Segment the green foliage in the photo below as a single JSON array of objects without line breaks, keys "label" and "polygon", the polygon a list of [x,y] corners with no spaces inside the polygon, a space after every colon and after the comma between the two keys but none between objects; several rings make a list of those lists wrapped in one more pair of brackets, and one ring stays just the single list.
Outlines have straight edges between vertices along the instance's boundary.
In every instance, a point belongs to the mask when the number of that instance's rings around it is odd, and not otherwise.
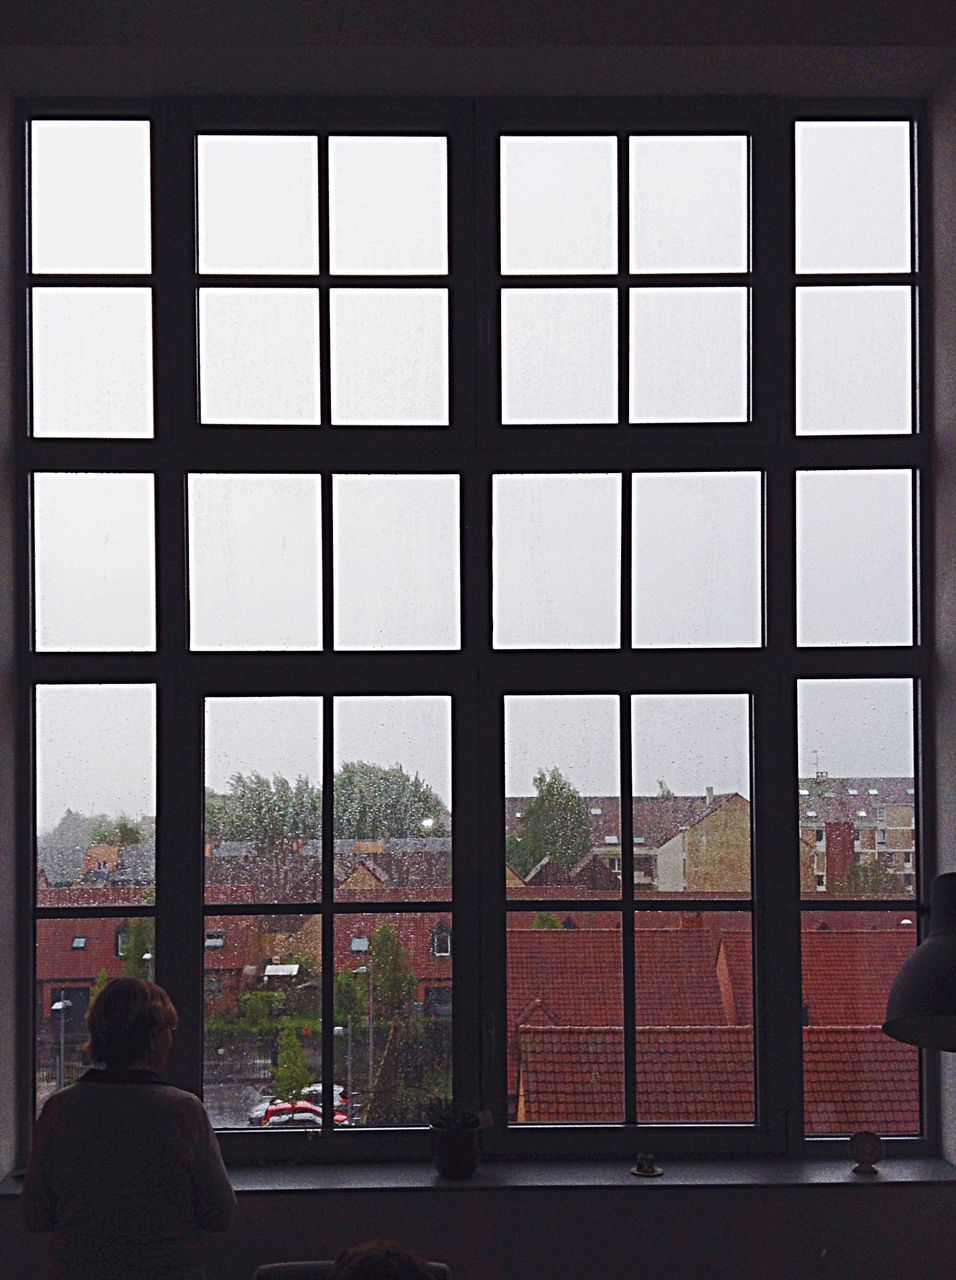
[{"label": "green foliage", "polygon": [[525,877],[535,864],[536,860],[524,847],[521,838],[516,835],[507,835],[506,839],[505,854],[507,864],[521,877]]},{"label": "green foliage", "polygon": [[375,930],[370,939],[373,1016],[393,1021],[406,1017],[416,992],[417,982],[415,972],[402,947],[398,930],[392,923],[386,921]]},{"label": "green foliage", "polygon": [[845,876],[833,886],[833,893],[851,896],[886,896],[897,897],[904,896],[902,874],[875,861],[863,863],[857,863],[850,866]]},{"label": "green foliage", "polygon": [[309,1071],[305,1051],[294,1028],[290,1025],[284,1025],[279,1032],[278,1059],[277,1064],[272,1071],[276,1096],[286,1101],[294,1103],[300,1100],[305,1089],[316,1081],[316,1077]]},{"label": "green foliage", "polygon": [[563,927],[559,919],[552,912],[540,911],[535,914],[532,924],[532,929],[549,930],[561,930]]},{"label": "green foliage", "polygon": [[248,1032],[259,1035],[266,1035],[274,1030],[278,1019],[284,1008],[286,1000],[285,992],[257,990],[244,993],[238,997],[238,1007],[240,1020]]},{"label": "green foliage", "polygon": [[228,804],[228,797],[218,794],[208,785],[205,789],[204,812],[204,828],[206,841],[224,838],[227,823],[226,812]]},{"label": "green foliage", "polygon": [[153,972],[153,960],[143,958],[148,955],[152,957],[154,953],[155,924],[152,918],[134,917],[128,920],[124,939],[121,948],[124,975],[142,980],[151,980]]},{"label": "green foliage", "polygon": [[109,820],[98,819],[90,832],[89,843],[113,846],[127,846],[140,843],[142,839],[142,834],[139,826],[131,822],[123,815],[118,818]]},{"label": "green foliage", "polygon": [[586,807],[578,792],[557,768],[539,771],[533,779],[536,793],[527,808],[523,821],[519,848],[522,867],[514,867],[523,876],[547,854],[568,870],[590,851],[590,837]]},{"label": "green foliage", "polygon": [[281,892],[291,865],[291,860],[305,840],[315,840],[321,836],[321,790],[311,784],[307,777],[299,776],[294,783],[277,774],[270,780],[256,772],[247,776],[237,773],[229,779],[230,794],[224,798],[206,792],[207,837],[215,834],[230,841],[247,841],[252,843],[271,877],[270,890]]},{"label": "green foliage", "polygon": [[336,1025],[345,1027],[350,1019],[355,1027],[367,1016],[368,1002],[368,975],[356,974],[346,971],[335,974],[334,983],[334,1017]]},{"label": "green foliage", "polygon": [[106,969],[101,967],[90,989],[90,1006],[95,1000],[106,986],[109,980]]},{"label": "green foliage", "polygon": [[443,805],[437,793],[416,774],[411,778],[398,763],[390,768],[362,761],[351,761],[343,764],[335,776],[335,838],[363,840],[443,834]]}]

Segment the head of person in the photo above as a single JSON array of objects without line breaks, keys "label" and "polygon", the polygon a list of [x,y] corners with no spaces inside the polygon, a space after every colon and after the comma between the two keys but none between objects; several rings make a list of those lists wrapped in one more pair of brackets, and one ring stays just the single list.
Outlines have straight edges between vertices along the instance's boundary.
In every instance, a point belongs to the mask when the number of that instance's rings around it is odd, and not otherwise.
[{"label": "head of person", "polygon": [[430,1280],[430,1273],[425,1263],[416,1253],[397,1242],[384,1240],[370,1240],[349,1248],[339,1255],[331,1275],[337,1280]]},{"label": "head of person", "polygon": [[177,1022],[176,1011],[166,991],[155,983],[130,977],[122,977],[109,982],[93,1001],[86,1015],[89,1043],[85,1047],[92,1060],[114,1070],[143,1069],[161,1070],[168,1056]]}]

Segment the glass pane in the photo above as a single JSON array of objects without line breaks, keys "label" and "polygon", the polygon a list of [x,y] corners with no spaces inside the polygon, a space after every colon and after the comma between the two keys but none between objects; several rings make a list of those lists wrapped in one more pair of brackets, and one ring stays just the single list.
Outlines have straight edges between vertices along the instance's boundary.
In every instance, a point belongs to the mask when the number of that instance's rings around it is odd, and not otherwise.
[{"label": "glass pane", "polygon": [[573,923],[560,921],[549,913],[509,912],[507,934],[508,1030],[508,1120],[519,1123],[618,1123],[624,1119],[624,1070],[621,924],[618,914],[577,912]]},{"label": "glass pane", "polygon": [[[797,516],[797,644],[804,645],[910,645],[913,641],[913,574],[912,473],[905,469],[796,472]],[[879,608],[874,608],[874,583],[879,587]]]},{"label": "glass pane", "polygon": [[331,420],[338,425],[448,425],[449,415],[448,291],[443,289],[331,289]]},{"label": "glass pane", "polygon": [[333,137],[329,138],[330,268],[334,274],[377,275],[442,275],[448,272],[447,183],[447,139],[440,137]]},{"label": "glass pane", "polygon": [[450,898],[452,881],[451,770],[451,698],[441,696],[412,696],[404,697],[337,697],[334,702],[335,782],[335,866],[336,896],[345,901]]},{"label": "glass pane", "polygon": [[42,651],[138,651],[155,649],[154,481],[151,474],[39,473],[33,479],[34,553],[34,604],[37,648]]},{"label": "glass pane", "polygon": [[805,897],[893,898],[916,896],[916,790],[914,774],[914,687],[909,679],[798,680],[799,846],[801,891]]},{"label": "glass pane", "polygon": [[152,917],[39,919],[36,923],[35,1013],[36,1020],[35,1069],[37,1114],[53,1091],[73,1083],[94,1064],[90,1055],[82,1050],[90,1038],[84,1020],[91,1002],[110,979],[126,976],[152,980],[154,976],[155,931]]},{"label": "glass pane", "polygon": [[192,649],[277,650],[321,648],[321,563],[320,480],[318,476],[266,475],[192,475],[188,477],[189,522],[190,637]]},{"label": "glass pane", "polygon": [[916,1134],[920,1129],[919,1050],[888,1038],[882,1031],[889,991],[902,964],[917,945],[915,912],[804,912],[802,919],[805,1123],[808,1135],[850,1134],[867,1129],[881,1135]]},{"label": "glass pane", "polygon": [[496,648],[586,648],[617,647],[620,638],[621,477],[617,475],[540,475],[501,475],[493,477],[493,635]]},{"label": "glass pane", "polygon": [[205,699],[205,898],[208,903],[305,901],[321,899],[321,857],[322,699],[318,697],[218,697]]},{"label": "glass pane", "polygon": [[506,137],[500,139],[500,165],[501,269],[503,274],[603,274],[617,271],[617,138],[611,137],[564,136],[554,137]]},{"label": "glass pane", "polygon": [[320,422],[319,356],[319,312],[318,291],[309,289],[209,289],[199,289],[200,422],[211,424],[312,425]]},{"label": "glass pane", "polygon": [[151,437],[153,431],[152,335],[151,292],[147,289],[62,289],[44,288],[31,291],[31,356],[32,427],[35,437]]},{"label": "glass pane", "polygon": [[755,1121],[752,948],[751,916],[748,912],[638,912],[635,917],[635,977],[637,1104],[638,1120],[647,1123],[710,1124],[751,1124]]},{"label": "glass pane", "polygon": [[746,422],[749,410],[749,297],[746,288],[647,288],[630,290],[630,423],[713,422]]},{"label": "glass pane", "polygon": [[908,272],[911,268],[911,153],[909,121],[802,121],[795,124],[796,241],[796,270],[800,272]]},{"label": "glass pane", "polygon": [[456,649],[460,647],[460,586],[459,477],[447,475],[345,475],[333,477],[334,578],[334,621],[336,649],[406,650],[411,649]]},{"label": "glass pane", "polygon": [[912,291],[902,286],[797,288],[796,295],[796,430],[799,435],[876,434],[909,433],[912,429]]},{"label": "glass pane", "polygon": [[150,126],[147,121],[47,120],[30,123],[30,188],[31,270],[36,273],[86,273],[139,274],[151,271],[150,208]]},{"label": "glass pane", "polygon": [[760,646],[762,639],[762,482],[760,473],[709,473],[640,474],[633,476],[632,534],[632,643],[637,647]]},{"label": "glass pane", "polygon": [[452,1095],[452,922],[450,910],[430,913],[352,914],[337,917],[335,927],[335,1080],[343,1086],[351,1105],[345,1108],[348,1123],[370,1127],[420,1126],[426,1123],[429,1097]]},{"label": "glass pane", "polygon": [[36,690],[36,775],[37,903],[42,906],[78,906],[151,903],[155,884],[156,748],[155,688],[151,685],[60,685],[39,685]]},{"label": "glass pane", "polygon": [[615,898],[621,894],[619,705],[616,695],[514,695],[504,698],[506,884],[509,898]]},{"label": "glass pane", "polygon": [[501,297],[502,353],[502,420],[503,424],[570,423],[612,423],[618,421],[618,315],[616,291],[608,289],[504,289]]},{"label": "glass pane", "polygon": [[321,918],[317,915],[210,915],[205,918],[204,957],[204,1021],[203,1100],[215,1128],[320,1129],[322,1117],[321,1076]]},{"label": "glass pane", "polygon": [[316,274],[318,270],[318,139],[313,136],[223,136],[201,136],[197,138],[198,230],[198,263],[200,272],[248,274]]},{"label": "glass pane", "polygon": [[737,897],[749,895],[751,882],[750,791],[751,761],[749,696],[745,694],[673,694],[632,696],[632,755],[635,891],[646,894]]},{"label": "glass pane", "polygon": [[630,173],[630,269],[631,273],[736,272],[748,270],[748,139],[744,136],[660,136],[631,137],[629,141]]}]

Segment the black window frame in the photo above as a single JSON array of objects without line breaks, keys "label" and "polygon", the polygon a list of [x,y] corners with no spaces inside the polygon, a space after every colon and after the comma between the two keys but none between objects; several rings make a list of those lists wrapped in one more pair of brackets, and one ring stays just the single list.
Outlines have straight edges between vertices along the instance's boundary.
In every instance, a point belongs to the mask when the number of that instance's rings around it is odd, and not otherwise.
[{"label": "black window frame", "polygon": [[[143,915],[156,918],[156,978],[174,994],[181,1021],[169,1079],[198,1093],[202,1075],[202,968],[206,915],[257,914],[263,907],[204,906],[202,878],[202,707],[206,696],[320,694],[328,749],[334,695],[444,693],[453,699],[453,778],[454,1086],[460,1101],[490,1108],[496,1124],[484,1141],[489,1155],[632,1155],[637,1146],[671,1154],[826,1153],[844,1149],[843,1138],[805,1138],[802,1127],[800,911],[915,910],[923,927],[933,847],[932,736],[923,726],[932,704],[931,245],[926,103],[911,99],[637,98],[457,99],[291,98],[30,100],[17,104],[22,137],[33,119],[148,119],[151,123],[153,265],[149,277],[29,276],[27,262],[26,183],[14,192],[17,234],[17,598],[19,661],[18,783],[20,796],[33,796],[33,691],[38,683],[155,683],[157,691],[157,887],[155,907],[36,907],[34,804],[20,805],[17,828],[30,873],[22,877],[20,964],[32,975],[36,919]],[[619,1126],[506,1126],[505,887],[503,873],[503,698],[510,693],[615,693],[621,700],[621,795],[629,792],[629,696],[635,692],[748,692],[753,710],[753,895],[751,908],[736,900],[706,902],[703,909],[753,909],[757,1117],[755,1126],[663,1126],[634,1123],[634,1038],[625,1034],[627,1121]],[[754,212],[751,263],[752,419],[747,425],[627,426],[627,271],[625,214],[620,213],[619,274],[571,281],[619,289],[619,425],[609,426],[501,426],[498,289],[503,285],[563,286],[566,277],[500,277],[497,256],[497,138],[503,133],[617,133],[621,191],[627,191],[627,135],[642,132],[745,132],[751,137]],[[879,279],[915,286],[918,410],[910,437],[796,437],[793,430],[794,285],[853,283],[854,277],[793,274],[793,125],[797,119],[910,119],[915,142],[914,271]],[[328,275],[327,137],[361,132],[449,136],[450,425],[446,428],[330,427],[328,289],[380,281]],[[914,680],[919,901],[800,903],[797,856],[796,680],[830,676],[901,676]],[[314,472],[322,474],[323,649],[313,653],[192,653],[188,648],[185,475],[222,468],[235,473]],[[763,475],[765,643],[759,650],[638,650],[630,644],[630,477],[635,471],[757,470]],[[491,642],[491,477],[506,472],[610,471],[622,476],[621,645],[600,651],[494,651]],[[372,471],[385,474],[444,473],[461,475],[462,641],[460,651],[368,654],[332,650],[331,476]],[[45,471],[150,472],[156,488],[157,651],[143,654],[36,653],[33,644],[30,475]],[[906,647],[797,648],[795,621],[795,473],[801,469],[906,467],[914,472],[914,644]],[[151,440],[66,440],[29,436],[28,298],[31,285],[107,283],[149,284],[153,291],[156,436]],[[318,133],[325,141],[320,158],[320,276],[197,277],[192,223],[194,134],[204,132]],[[198,284],[319,285],[321,301],[322,427],[203,427],[197,421],[193,299]],[[221,1132],[226,1160],[345,1160],[428,1154],[425,1130],[334,1131],[330,1104],[320,1144],[310,1134]],[[662,905],[634,898],[630,806],[623,803],[621,840],[624,938],[624,1028],[634,1026],[633,912]],[[933,1057],[921,1055],[922,1135],[887,1140],[895,1154],[929,1154],[938,1151],[938,1067]],[[269,914],[428,911],[429,903],[333,902],[331,857],[324,858],[323,903],[268,905]],[[33,1115],[32,1040],[19,1050],[18,1105],[25,1119]],[[332,930],[323,928],[323,1003],[332,1008]],[[332,1102],[332,1018],[323,1020],[324,1097]],[[522,910],[582,910],[582,903],[522,901]],[[33,1027],[32,982],[25,983],[21,1025]],[[322,789],[331,798],[332,752],[326,748]],[[428,286],[431,277],[387,278],[390,285]],[[331,849],[331,801],[325,801],[323,844]]]}]

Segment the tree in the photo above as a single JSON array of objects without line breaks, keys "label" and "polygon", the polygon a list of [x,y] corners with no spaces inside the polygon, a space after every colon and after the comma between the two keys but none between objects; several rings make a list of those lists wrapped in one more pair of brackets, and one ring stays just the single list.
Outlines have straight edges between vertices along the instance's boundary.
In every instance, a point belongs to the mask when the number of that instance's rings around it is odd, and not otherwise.
[{"label": "tree", "polygon": [[546,771],[541,769],[533,778],[536,794],[527,807],[521,830],[520,855],[522,867],[514,867],[523,876],[547,854],[568,870],[590,851],[591,844],[586,806],[577,791],[556,767]]},{"label": "tree", "polygon": [[101,967],[90,989],[90,1006],[95,1001],[106,986],[109,980],[107,972],[105,968]]},{"label": "tree", "polygon": [[367,988],[367,975],[356,974],[346,970],[336,974],[334,980],[334,1018],[336,1025],[345,1027],[351,1018],[354,1026],[358,1026],[363,1017],[367,1016],[368,1001]]},{"label": "tree", "polygon": [[397,928],[390,922],[386,921],[375,930],[370,940],[372,996],[373,1014],[390,1021],[397,1021],[407,1015],[416,992],[417,982],[415,972],[404,951]]},{"label": "tree", "polygon": [[436,792],[416,774],[412,777],[398,764],[388,768],[364,761],[351,761],[343,764],[335,776],[335,838],[363,840],[442,834],[444,805]]},{"label": "tree", "polygon": [[90,844],[97,844],[113,846],[127,846],[140,843],[142,839],[142,834],[139,826],[131,822],[124,815],[115,819],[107,820],[98,820],[90,832]]},{"label": "tree", "polygon": [[302,841],[319,839],[321,835],[321,790],[311,784],[308,778],[300,775],[293,783],[281,775],[274,775],[271,781],[255,771],[251,775],[233,774],[229,781],[230,794],[222,799],[207,791],[206,802],[207,823],[211,822],[217,834],[225,839],[252,843],[259,858],[268,866],[272,879],[270,890],[280,892],[286,889],[293,857],[300,851]]},{"label": "tree", "polygon": [[261,990],[256,990],[241,994],[238,998],[239,1015],[247,1030],[255,1035],[265,1035],[274,1033],[278,1018],[286,1003],[285,993]]},{"label": "tree", "polygon": [[563,927],[558,917],[551,912],[540,911],[535,914],[532,924],[532,929],[547,930],[562,930]]},{"label": "tree", "polygon": [[127,923],[125,934],[121,942],[121,952],[123,959],[123,971],[125,976],[146,980],[151,980],[153,971],[154,938],[155,932],[153,919],[145,917],[133,917]]},{"label": "tree", "polygon": [[299,1040],[294,1028],[288,1025],[282,1027],[279,1032],[278,1051],[278,1061],[272,1072],[276,1096],[283,1100],[294,1104],[301,1100],[304,1090],[310,1085],[316,1082],[316,1077],[309,1071],[305,1051]]},{"label": "tree", "polygon": [[882,896],[897,897],[904,896],[903,880],[900,873],[875,861],[851,865],[842,879],[834,883],[833,893],[856,897],[873,897]]}]

